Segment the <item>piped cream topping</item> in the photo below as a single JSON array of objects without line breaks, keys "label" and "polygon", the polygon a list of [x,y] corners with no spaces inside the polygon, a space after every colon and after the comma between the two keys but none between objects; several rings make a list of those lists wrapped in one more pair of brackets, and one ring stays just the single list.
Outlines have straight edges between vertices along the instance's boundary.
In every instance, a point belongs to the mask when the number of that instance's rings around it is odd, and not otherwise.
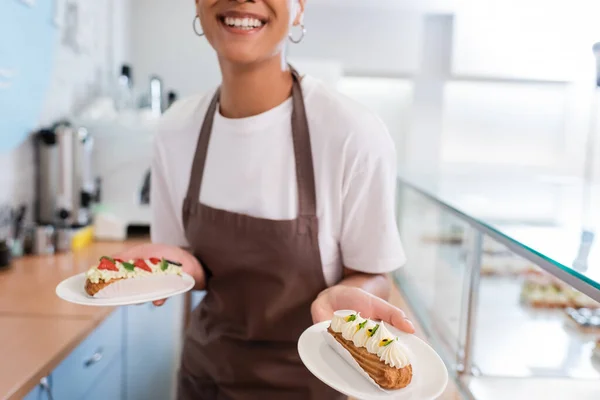
[{"label": "piped cream topping", "polygon": [[390,333],[390,332],[383,322],[375,322],[371,320],[362,318],[357,312],[350,310],[341,310],[335,312],[331,322],[330,327],[334,332],[341,333],[344,339],[352,341],[355,346],[365,348],[369,353],[377,355],[381,361],[390,366],[396,368],[402,368],[410,364],[409,354],[407,350],[401,342],[399,338]]},{"label": "piped cream topping", "polygon": [[374,334],[368,339],[366,345],[367,351],[373,354],[377,354],[382,341],[385,339],[392,340],[395,338],[389,331],[385,326],[384,322],[380,322],[378,327]]},{"label": "piped cream topping", "polygon": [[389,343],[383,346],[379,347],[377,354],[383,362],[392,367],[397,368],[402,368],[407,366],[410,362],[407,353],[407,351],[397,338],[395,338]]},{"label": "piped cream topping", "polygon": [[[107,282],[114,279],[131,278],[135,278],[153,275],[181,275],[182,271],[181,267],[172,264],[168,264],[166,269],[162,271],[161,263],[153,264],[148,260],[144,260],[144,262],[153,272],[146,271],[140,268],[136,267],[131,271],[125,268],[121,262],[115,261],[115,264],[119,271],[117,271],[98,269],[98,266],[94,266],[87,271],[86,276],[92,283],[97,283],[101,280]],[[135,260],[131,260],[127,263],[133,264]]]},{"label": "piped cream topping", "polygon": [[366,321],[365,319],[360,316],[360,314],[355,314],[354,318],[344,324],[342,328],[342,336],[347,340],[351,341],[360,328],[360,324]]},{"label": "piped cream topping", "polygon": [[350,310],[339,310],[334,313],[331,323],[331,328],[334,332],[339,333],[341,333],[343,325],[347,322],[347,318],[357,312]]},{"label": "piped cream topping", "polygon": [[366,320],[366,323],[361,326],[352,339],[355,346],[360,347],[365,347],[368,339],[370,338],[369,333],[369,329],[372,329],[376,324],[370,320]]}]

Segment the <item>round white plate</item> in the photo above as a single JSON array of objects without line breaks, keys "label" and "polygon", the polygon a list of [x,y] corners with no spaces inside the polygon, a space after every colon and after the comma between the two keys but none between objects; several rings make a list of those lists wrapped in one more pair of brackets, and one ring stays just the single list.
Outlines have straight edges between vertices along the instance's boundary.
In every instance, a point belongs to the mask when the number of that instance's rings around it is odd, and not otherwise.
[{"label": "round white plate", "polygon": [[406,346],[412,352],[411,362],[413,370],[413,377],[410,385],[403,389],[392,391],[383,391],[369,381],[351,366],[326,343],[323,334],[330,325],[330,321],[325,321],[308,328],[301,336],[298,343],[298,350],[302,361],[309,371],[326,384],[336,390],[346,395],[363,400],[377,399],[396,400],[434,400],[442,394],[448,382],[448,371],[438,354],[426,343],[414,335],[404,333],[389,325],[386,325],[390,332],[399,337]]},{"label": "round white plate", "polygon": [[139,304],[164,299],[187,292],[193,288],[195,283],[194,279],[189,274],[183,273],[182,275],[185,285],[175,290],[170,290],[154,291],[140,295],[115,297],[108,299],[101,299],[90,297],[84,290],[86,278],[85,272],[63,280],[56,288],[56,294],[62,299],[72,303],[89,306],[119,306]]}]

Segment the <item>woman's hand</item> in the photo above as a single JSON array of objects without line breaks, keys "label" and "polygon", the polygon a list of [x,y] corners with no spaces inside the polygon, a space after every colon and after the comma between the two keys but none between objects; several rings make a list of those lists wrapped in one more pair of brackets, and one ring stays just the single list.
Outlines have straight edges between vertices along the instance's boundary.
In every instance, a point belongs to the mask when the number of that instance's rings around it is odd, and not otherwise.
[{"label": "woman's hand", "polygon": [[312,304],[311,311],[314,323],[320,322],[331,319],[335,311],[344,309],[354,310],[361,313],[365,317],[386,322],[407,333],[415,333],[414,327],[403,311],[387,302],[359,288],[349,286],[337,285],[329,288],[320,293]]},{"label": "woman's hand", "polygon": [[[163,258],[181,263],[183,271],[193,277],[195,281],[195,285],[194,289],[202,291],[205,287],[205,277],[204,272],[198,260],[191,254],[185,250],[179,247],[159,244],[148,243],[136,246],[114,255],[114,257],[126,260],[141,258],[142,259],[147,259],[152,257]],[[164,304],[165,300],[157,300],[152,303],[157,306]]]}]

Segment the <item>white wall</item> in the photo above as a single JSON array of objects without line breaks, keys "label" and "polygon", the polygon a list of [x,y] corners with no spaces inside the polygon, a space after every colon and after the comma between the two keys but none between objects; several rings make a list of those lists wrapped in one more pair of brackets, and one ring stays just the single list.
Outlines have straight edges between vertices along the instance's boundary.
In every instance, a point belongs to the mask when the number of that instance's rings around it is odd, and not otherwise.
[{"label": "white wall", "polygon": [[216,58],[205,38],[196,36],[192,29],[192,23],[195,15],[194,0],[131,0],[131,10],[133,17],[130,21],[131,27],[132,64],[135,83],[138,88],[145,89],[151,75],[156,74],[163,78],[164,85],[167,90],[174,89],[183,97],[194,93],[206,91],[219,83],[220,75]]},{"label": "white wall", "polygon": [[461,74],[572,81],[580,79],[581,75],[589,72],[589,60],[592,44],[600,39],[600,25],[597,20],[600,13],[600,2],[589,0],[571,2],[565,1],[530,0],[505,0],[501,2],[494,0],[463,1],[457,9],[457,28],[455,38],[454,72]]},{"label": "white wall", "polygon": [[420,41],[422,25],[422,21],[418,14],[412,11],[394,8],[386,11],[375,7],[347,7],[311,4],[309,0],[307,4],[305,20],[307,35],[301,44],[290,46],[290,55],[295,57],[324,60],[335,60],[341,62],[346,73],[370,75],[408,75],[416,72],[419,66]]},{"label": "white wall", "polygon": [[360,102],[372,110],[377,112],[386,125],[397,149],[398,164],[402,165],[407,156],[404,151],[406,147],[406,134],[410,128],[412,120],[414,89],[413,81],[406,79],[355,77],[343,77],[338,83],[338,90],[348,96]]},{"label": "white wall", "polygon": [[534,85],[462,82],[450,82],[445,86],[444,101],[444,122],[442,163],[475,164],[519,165],[552,168],[558,159],[564,160],[564,152],[566,109],[566,85]]}]

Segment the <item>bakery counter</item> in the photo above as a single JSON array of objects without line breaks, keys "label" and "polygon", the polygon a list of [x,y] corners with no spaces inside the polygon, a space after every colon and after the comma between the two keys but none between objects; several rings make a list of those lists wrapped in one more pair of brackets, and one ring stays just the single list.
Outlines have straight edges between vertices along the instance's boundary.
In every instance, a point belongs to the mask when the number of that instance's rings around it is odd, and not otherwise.
[{"label": "bakery counter", "polygon": [[72,304],[64,301],[57,297],[55,293],[56,286],[63,280],[71,276],[85,271],[103,255],[116,253],[136,243],[130,242],[101,243],[98,242],[72,253],[65,253],[48,256],[29,256],[13,260],[12,265],[8,270],[0,272],[0,315],[37,316],[71,318],[103,319],[111,312],[110,308],[94,308]]},{"label": "bakery counter", "polygon": [[518,252],[514,251],[515,242],[503,243],[464,210],[451,207],[443,201],[412,186],[399,184],[398,224],[408,258],[407,266],[393,274],[394,278],[415,316],[448,366],[455,383],[473,399],[486,400],[543,398],[549,400],[600,398],[600,355],[596,343],[600,343],[600,304],[591,297],[598,297],[592,282],[583,282],[576,286],[571,284],[572,280],[537,262],[540,255],[531,250],[531,258],[527,256],[525,246]]},{"label": "bakery counter", "polygon": [[53,370],[82,340],[94,330],[97,325],[97,320],[83,319],[59,319],[54,317],[36,316],[1,315],[0,320],[0,352],[1,356],[0,365],[0,395],[2,399],[21,399],[34,388],[47,373]]},{"label": "bakery counter", "polygon": [[[103,255],[113,254],[133,245],[136,241],[104,243],[98,242],[78,251],[50,256],[32,256],[14,260],[10,268],[0,272],[0,399],[75,398],[93,398],[85,394],[88,390],[103,398],[147,398],[148,393],[173,390],[173,382],[183,326],[183,297],[172,299],[164,307],[158,308],[148,305],[115,308],[87,307],[67,303],[56,296],[55,287],[61,280],[85,271]],[[113,388],[111,393],[93,387],[102,383],[102,377],[109,371],[122,371]],[[136,378],[144,374],[156,375],[155,383],[143,388],[136,384]],[[164,360],[160,366],[155,366],[148,360],[158,356]],[[157,339],[142,339],[147,331],[153,331]]]}]

